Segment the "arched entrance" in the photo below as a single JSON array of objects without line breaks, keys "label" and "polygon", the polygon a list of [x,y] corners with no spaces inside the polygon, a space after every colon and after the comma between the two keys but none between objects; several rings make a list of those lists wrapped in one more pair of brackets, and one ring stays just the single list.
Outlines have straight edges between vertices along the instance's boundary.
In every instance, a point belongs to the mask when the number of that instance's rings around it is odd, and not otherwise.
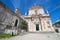
[{"label": "arched entrance", "polygon": [[39,24],[36,24],[36,31],[39,31]]},{"label": "arched entrance", "polygon": [[18,23],[18,20],[16,18],[15,25],[16,27]]}]

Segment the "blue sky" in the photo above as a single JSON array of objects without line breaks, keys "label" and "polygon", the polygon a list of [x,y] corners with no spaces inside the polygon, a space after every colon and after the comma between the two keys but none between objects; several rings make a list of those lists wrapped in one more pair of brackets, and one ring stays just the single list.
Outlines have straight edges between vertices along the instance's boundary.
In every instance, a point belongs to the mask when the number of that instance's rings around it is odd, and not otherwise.
[{"label": "blue sky", "polygon": [[28,14],[28,9],[33,6],[34,6],[35,3],[37,6],[43,6],[45,11],[48,10],[52,21],[52,23],[54,23],[59,20],[60,20],[60,0],[0,0],[3,2],[13,11],[15,11],[16,8],[19,8],[22,16],[23,15],[26,13]]}]

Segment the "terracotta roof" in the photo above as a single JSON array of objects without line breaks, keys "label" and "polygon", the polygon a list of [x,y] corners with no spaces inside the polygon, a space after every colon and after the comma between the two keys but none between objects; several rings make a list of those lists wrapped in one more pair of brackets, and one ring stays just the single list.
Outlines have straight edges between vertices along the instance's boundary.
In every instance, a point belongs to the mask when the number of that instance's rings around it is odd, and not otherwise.
[{"label": "terracotta roof", "polygon": [[54,26],[59,27],[60,27],[60,24],[57,24]]}]

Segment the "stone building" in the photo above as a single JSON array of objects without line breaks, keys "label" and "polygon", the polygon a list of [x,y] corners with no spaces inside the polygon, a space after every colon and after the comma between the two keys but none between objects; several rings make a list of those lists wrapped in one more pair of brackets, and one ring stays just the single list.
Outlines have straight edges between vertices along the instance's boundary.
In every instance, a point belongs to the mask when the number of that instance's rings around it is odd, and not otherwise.
[{"label": "stone building", "polygon": [[34,6],[30,8],[29,7],[29,11],[28,15],[22,16],[23,19],[27,21],[25,22],[28,22],[28,31],[31,32],[53,32],[54,30],[53,26],[52,25],[50,17],[48,11],[46,12],[45,13],[43,7],[38,6]]},{"label": "stone building", "polygon": [[2,2],[0,0],[0,32],[4,32],[5,30],[5,33],[11,33],[12,31],[16,33],[19,31],[17,30],[20,25],[20,23],[22,20],[22,19],[19,15],[19,9],[16,9],[15,13],[14,11],[13,11],[7,6]]},{"label": "stone building", "polygon": [[56,22],[54,25],[53,23],[54,28],[57,33],[60,33],[60,21]]}]

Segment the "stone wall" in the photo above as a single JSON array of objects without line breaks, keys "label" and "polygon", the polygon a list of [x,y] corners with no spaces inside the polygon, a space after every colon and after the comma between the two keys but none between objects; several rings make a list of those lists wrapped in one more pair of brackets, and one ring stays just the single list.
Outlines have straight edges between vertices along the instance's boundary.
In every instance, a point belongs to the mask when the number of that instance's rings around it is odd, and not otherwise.
[{"label": "stone wall", "polygon": [[[16,29],[18,30],[17,27],[20,26],[19,23],[22,20],[21,17],[11,10],[7,6],[0,2],[0,24],[3,24],[4,26],[2,27],[5,29],[3,32],[5,31],[5,33],[7,33],[11,31],[10,29],[13,29],[16,30]],[[17,19],[19,21],[17,22],[17,26],[15,27],[15,24]],[[0,25],[0,28],[3,30]],[[8,28],[9,30],[7,30]],[[14,30],[13,32],[15,32]],[[0,30],[1,31],[1,30]],[[6,30],[7,30],[7,31]],[[17,33],[17,32],[16,32]]]},{"label": "stone wall", "polygon": [[12,31],[15,36],[18,32],[18,30],[7,29],[6,28],[5,33],[13,35],[12,34]]}]

